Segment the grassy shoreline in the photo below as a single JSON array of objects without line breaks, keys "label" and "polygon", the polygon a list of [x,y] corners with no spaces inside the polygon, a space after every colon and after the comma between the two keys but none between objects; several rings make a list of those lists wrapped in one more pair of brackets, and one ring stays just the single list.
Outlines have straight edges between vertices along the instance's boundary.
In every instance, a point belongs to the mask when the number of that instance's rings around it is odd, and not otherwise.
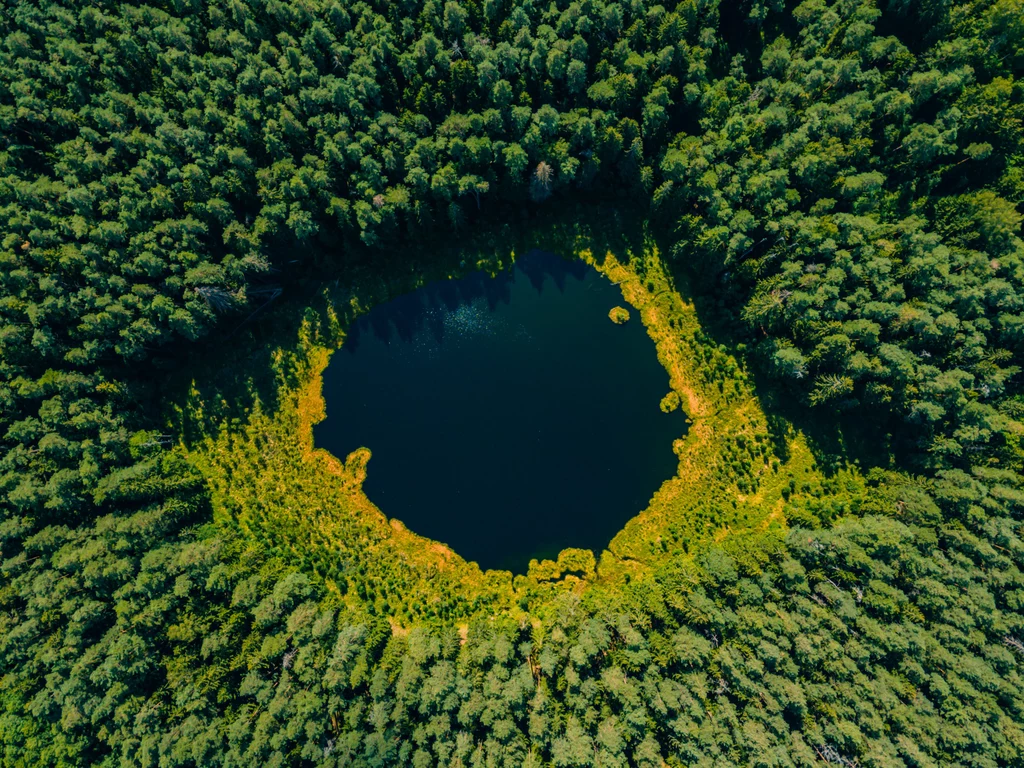
[{"label": "grassy shoreline", "polygon": [[679,460],[677,474],[665,479],[645,509],[636,511],[602,553],[568,549],[555,560],[532,561],[526,574],[482,570],[445,545],[415,533],[377,507],[362,493],[361,483],[372,466],[368,449],[338,458],[313,444],[313,426],[326,416],[321,376],[351,322],[370,307],[436,278],[455,277],[480,269],[493,274],[508,267],[524,249],[512,245],[480,250],[475,260],[449,258],[443,271],[415,279],[367,279],[324,287],[302,314],[291,342],[279,345],[268,355],[273,375],[272,407],[264,407],[258,393],[242,418],[211,420],[206,403],[219,395],[213,385],[201,393],[194,384],[177,417],[195,423],[205,418],[205,435],[182,448],[208,478],[218,524],[236,525],[274,552],[286,554],[323,579],[329,590],[350,607],[391,616],[395,628],[433,620],[467,620],[476,615],[508,612],[522,620],[565,591],[609,593],[715,544],[756,562],[769,554],[785,534],[784,495],[818,492],[821,480],[804,437],[791,428],[781,457],[769,437],[767,419],[738,351],[716,343],[703,332],[686,278],[673,273],[650,236],[611,244],[580,226],[556,220],[529,244],[583,260],[619,286],[625,303],[644,325],[692,426],[673,446]]}]

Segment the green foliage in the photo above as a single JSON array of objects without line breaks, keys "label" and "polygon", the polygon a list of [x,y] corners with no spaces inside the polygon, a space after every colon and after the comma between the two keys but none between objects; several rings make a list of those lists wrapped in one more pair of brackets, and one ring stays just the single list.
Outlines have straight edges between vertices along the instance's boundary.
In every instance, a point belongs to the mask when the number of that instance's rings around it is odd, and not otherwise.
[{"label": "green foliage", "polygon": [[[675,136],[661,164],[678,206],[689,211],[679,223],[686,235],[676,246],[679,257],[720,263],[730,295],[744,304],[741,317],[761,334],[756,345],[779,377],[791,380],[812,405],[855,407],[881,422],[902,419],[904,448],[927,466],[968,466],[977,452],[999,444],[1008,425],[997,405],[1019,369],[1018,318],[1024,301],[1020,197],[1002,197],[1020,164],[1022,146],[1020,64],[979,44],[996,22],[1013,25],[1010,5],[981,2],[920,12],[940,34],[916,57],[907,46],[920,46],[912,25],[886,19],[872,4],[804,2],[793,13],[799,32],[767,42],[759,56],[763,75],[757,79],[736,68],[706,91],[711,106],[701,118],[699,134]],[[908,30],[906,39],[877,35],[875,25]]]},{"label": "green foliage", "polygon": [[[215,0],[210,3],[5,3],[0,18],[0,615],[0,763],[7,765],[818,765],[1022,765],[1024,577],[1020,364],[1024,334],[1024,85],[1024,8],[1019,0],[922,3],[851,0],[650,3],[601,0],[365,3]],[[866,484],[774,475],[763,432],[716,434],[733,485],[745,496],[783,485],[781,510],[796,526],[781,543],[730,538],[686,554],[687,536],[654,542],[667,556],[625,583],[601,584],[591,553],[568,551],[551,567],[593,587],[563,591],[528,618],[490,610],[487,600],[412,610],[400,555],[390,553],[379,581],[311,541],[305,552],[256,535],[242,516],[211,522],[211,488],[167,429],[165,381],[216,333],[220,345],[310,274],[409,272],[398,246],[589,193],[648,200],[674,263],[702,279],[702,310],[741,338],[755,368],[794,400],[871,425],[918,475],[875,469]],[[678,331],[703,381],[738,408],[744,374],[707,331]],[[708,497],[696,524],[709,528],[735,500]],[[240,477],[274,452],[267,435],[253,437],[254,462]],[[475,615],[463,635],[447,621]]]},{"label": "green foliage", "polygon": [[630,318],[629,310],[623,307],[617,306],[609,310],[609,317],[615,324],[625,324]]},{"label": "green foliage", "polygon": [[671,391],[665,395],[660,402],[660,409],[664,412],[668,413],[674,411],[680,407],[680,398],[678,393],[674,391]]}]

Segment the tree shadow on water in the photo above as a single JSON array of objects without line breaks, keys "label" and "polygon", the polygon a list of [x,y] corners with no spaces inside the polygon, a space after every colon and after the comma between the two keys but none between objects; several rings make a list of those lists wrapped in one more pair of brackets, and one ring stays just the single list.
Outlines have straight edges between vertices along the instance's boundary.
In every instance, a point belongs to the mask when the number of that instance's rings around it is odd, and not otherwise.
[{"label": "tree shadow on water", "polygon": [[564,294],[567,278],[572,277],[581,281],[586,275],[588,267],[581,260],[564,258],[551,258],[551,254],[536,247],[525,254],[516,261],[515,268],[523,273],[538,294],[542,294],[546,280],[550,277],[559,292]]},{"label": "tree shadow on water", "polygon": [[264,311],[250,317],[248,307],[235,316],[227,315],[203,343],[187,345],[158,386],[163,394],[159,402],[171,403],[167,418],[187,445],[216,434],[225,425],[243,425],[257,406],[264,414],[278,411],[281,391],[301,387],[308,372],[308,340],[323,348],[355,351],[364,333],[385,341],[395,338],[407,340],[424,331],[440,342],[445,331],[442,314],[482,300],[490,309],[510,301],[514,270],[520,270],[538,294],[551,284],[561,293],[570,278],[582,279],[589,267],[572,254],[583,247],[595,253],[640,254],[643,249],[643,229],[639,218],[623,213],[615,206],[593,207],[581,205],[572,210],[533,215],[530,226],[515,230],[506,225],[485,229],[452,245],[426,245],[397,254],[378,254],[340,265],[331,263],[331,277],[314,276],[289,282],[280,298]]},{"label": "tree shadow on water", "polygon": [[[540,236],[534,231],[517,241],[506,236],[501,238],[506,247],[501,270],[489,272],[477,269],[464,274],[451,274],[418,286],[410,286],[410,291],[375,305],[367,314],[356,319],[347,330],[343,348],[354,353],[363,334],[370,333],[381,342],[387,343],[396,338],[407,342],[424,333],[429,333],[437,344],[441,343],[445,333],[445,313],[453,313],[479,302],[484,302],[489,310],[510,302],[512,286],[518,273],[522,273],[536,292],[541,295],[550,281],[560,293],[564,293],[568,278],[583,280],[589,267],[566,250],[570,241],[564,236],[569,232],[577,239],[585,235],[576,225],[540,221],[538,225]],[[460,264],[476,263],[476,249],[473,240],[460,250],[466,257],[459,260]],[[605,246],[611,244],[606,240],[598,242]],[[489,241],[494,236],[480,235]],[[512,255],[522,253],[513,262]]]},{"label": "tree shadow on water", "polygon": [[164,417],[186,445],[194,445],[227,426],[245,424],[255,407],[266,413],[278,412],[280,392],[300,388],[308,374],[309,341],[328,350],[357,348],[361,335],[369,333],[384,341],[397,337],[406,341],[425,331],[439,342],[445,333],[442,315],[481,300],[491,309],[508,302],[515,269],[520,270],[539,293],[549,281],[562,292],[569,278],[582,279],[589,267],[572,255],[584,246],[596,253],[643,253],[643,220],[616,204],[579,203],[571,206],[529,212],[522,227],[485,223],[470,236],[451,242],[420,243],[397,252],[347,250],[337,256],[321,254],[314,260],[324,271],[288,281],[278,298],[262,312],[243,307],[236,315],[226,315],[205,340],[176,351],[175,366],[167,366],[165,378],[157,384],[161,402],[170,404]]},{"label": "tree shadow on water", "polygon": [[350,325],[347,331],[343,349],[353,352],[357,349],[362,335],[369,332],[381,342],[388,343],[395,337],[407,343],[423,332],[430,333],[436,343],[442,342],[445,331],[445,313],[455,313],[462,307],[484,300],[490,310],[510,300],[510,289],[513,278],[511,270],[505,270],[493,276],[477,271],[464,276],[433,281],[419,287],[410,286],[411,292],[396,296],[376,305]]}]

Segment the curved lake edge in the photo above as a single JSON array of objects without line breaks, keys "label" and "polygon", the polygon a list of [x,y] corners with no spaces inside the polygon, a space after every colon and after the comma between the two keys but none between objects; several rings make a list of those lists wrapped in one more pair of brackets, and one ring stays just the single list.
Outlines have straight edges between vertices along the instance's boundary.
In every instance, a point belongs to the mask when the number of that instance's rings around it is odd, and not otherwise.
[{"label": "curved lake edge", "polygon": [[[666,270],[660,267],[661,257],[653,244],[643,256],[643,275],[628,261],[620,261],[611,251],[598,258],[590,248],[582,248],[563,258],[582,261],[619,287],[624,303],[636,312],[631,322],[640,321],[654,343],[658,360],[669,375],[670,390],[680,396],[680,406],[691,425],[687,435],[672,445],[678,459],[676,474],[665,479],[653,495],[647,507],[628,519],[602,552],[594,552],[597,561],[590,567],[576,568],[567,564],[587,559],[580,548],[567,548],[554,560],[532,560],[524,576],[540,581],[557,581],[564,577],[592,579],[631,571],[641,559],[632,540],[656,518],[658,502],[680,495],[675,483],[688,471],[690,482],[698,481],[703,473],[695,470],[702,462],[693,455],[714,436],[714,430],[702,429],[701,419],[714,411],[713,399],[691,361],[684,358],[674,342],[680,329],[668,321],[677,314],[689,315],[694,328],[699,326],[693,304],[683,301]],[[326,405],[323,395],[323,375],[333,354],[343,348],[344,336],[333,349],[319,347],[310,357],[309,379],[299,394],[299,438],[307,457],[360,492],[368,461],[372,455],[369,449],[361,448],[342,458],[314,445],[313,428],[326,417]],[[481,569],[474,561],[467,561],[454,549],[408,528],[402,520],[390,517],[366,498],[366,504],[389,525],[397,537],[473,567],[484,575],[521,580],[523,575],[500,569]],[[511,267],[510,263],[483,260],[477,264],[463,267],[438,280],[456,279],[480,271],[493,276]],[[349,322],[349,326],[374,307],[437,280],[426,280],[362,306]]]},{"label": "curved lake edge", "polygon": [[328,417],[314,427],[314,443],[341,458],[364,446],[374,451],[363,491],[385,514],[427,538],[442,542],[484,569],[526,573],[530,560],[554,559],[567,547],[602,552],[628,519],[647,507],[655,491],[679,469],[672,447],[687,431],[685,412],[661,409],[671,383],[641,322],[618,326],[607,317],[610,309],[623,302],[621,289],[584,261],[533,248],[493,279],[479,272],[457,279],[431,282],[416,291],[380,304],[353,324],[322,377]]},{"label": "curved lake edge", "polygon": [[[378,266],[326,285],[285,323],[267,353],[278,394],[270,400],[258,400],[230,423],[207,414],[205,434],[189,451],[215,489],[215,521],[253,531],[281,552],[292,552],[325,580],[326,588],[350,606],[380,606],[388,590],[401,589],[408,615],[392,616],[393,625],[407,627],[434,616],[448,620],[507,611],[523,620],[564,593],[619,595],[624,583],[641,579],[665,567],[679,568],[713,545],[744,553],[765,551],[786,532],[781,490],[796,477],[814,489],[818,481],[805,439],[792,428],[785,436],[784,454],[769,452],[752,463],[736,457],[735,441],[765,431],[766,418],[739,351],[704,334],[684,271],[671,271],[652,238],[610,241],[591,235],[593,225],[559,219],[532,231],[522,251],[535,247],[557,253],[574,253],[617,283],[632,314],[656,343],[657,355],[693,424],[677,449],[679,471],[657,490],[647,508],[629,520],[591,566],[578,550],[566,550],[563,557],[531,564],[526,574],[482,570],[443,545],[409,531],[398,521],[391,521],[366,498],[360,487],[361,462],[346,463],[313,445],[312,426],[324,416],[320,376],[354,318],[398,294],[412,291],[429,281],[411,269],[390,282]],[[463,244],[456,254],[484,254],[477,263],[458,265],[459,255],[448,258],[444,273],[434,270],[430,277],[458,276],[479,269],[493,273],[507,268],[512,246],[491,247],[486,239],[480,251]],[[385,584],[385,593],[346,593],[346,584]],[[200,411],[220,396],[216,390],[195,402]],[[761,478],[756,490],[747,485],[754,476]],[[431,607],[444,595],[440,608]]]}]

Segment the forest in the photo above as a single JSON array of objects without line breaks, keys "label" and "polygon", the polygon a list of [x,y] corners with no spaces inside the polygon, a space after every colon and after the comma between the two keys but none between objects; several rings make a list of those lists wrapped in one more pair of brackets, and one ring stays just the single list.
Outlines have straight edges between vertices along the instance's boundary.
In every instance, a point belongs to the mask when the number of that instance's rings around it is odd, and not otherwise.
[{"label": "forest", "polygon": [[[0,766],[479,766],[989,768],[1024,765],[1024,0],[266,0],[0,1]],[[497,268],[537,243],[583,258],[614,279],[653,340],[693,426],[678,452],[681,470],[601,553],[570,549],[519,574],[484,571],[390,523],[358,492],[363,460],[313,451],[307,432],[322,413],[317,378],[354,315],[429,278]]]}]

